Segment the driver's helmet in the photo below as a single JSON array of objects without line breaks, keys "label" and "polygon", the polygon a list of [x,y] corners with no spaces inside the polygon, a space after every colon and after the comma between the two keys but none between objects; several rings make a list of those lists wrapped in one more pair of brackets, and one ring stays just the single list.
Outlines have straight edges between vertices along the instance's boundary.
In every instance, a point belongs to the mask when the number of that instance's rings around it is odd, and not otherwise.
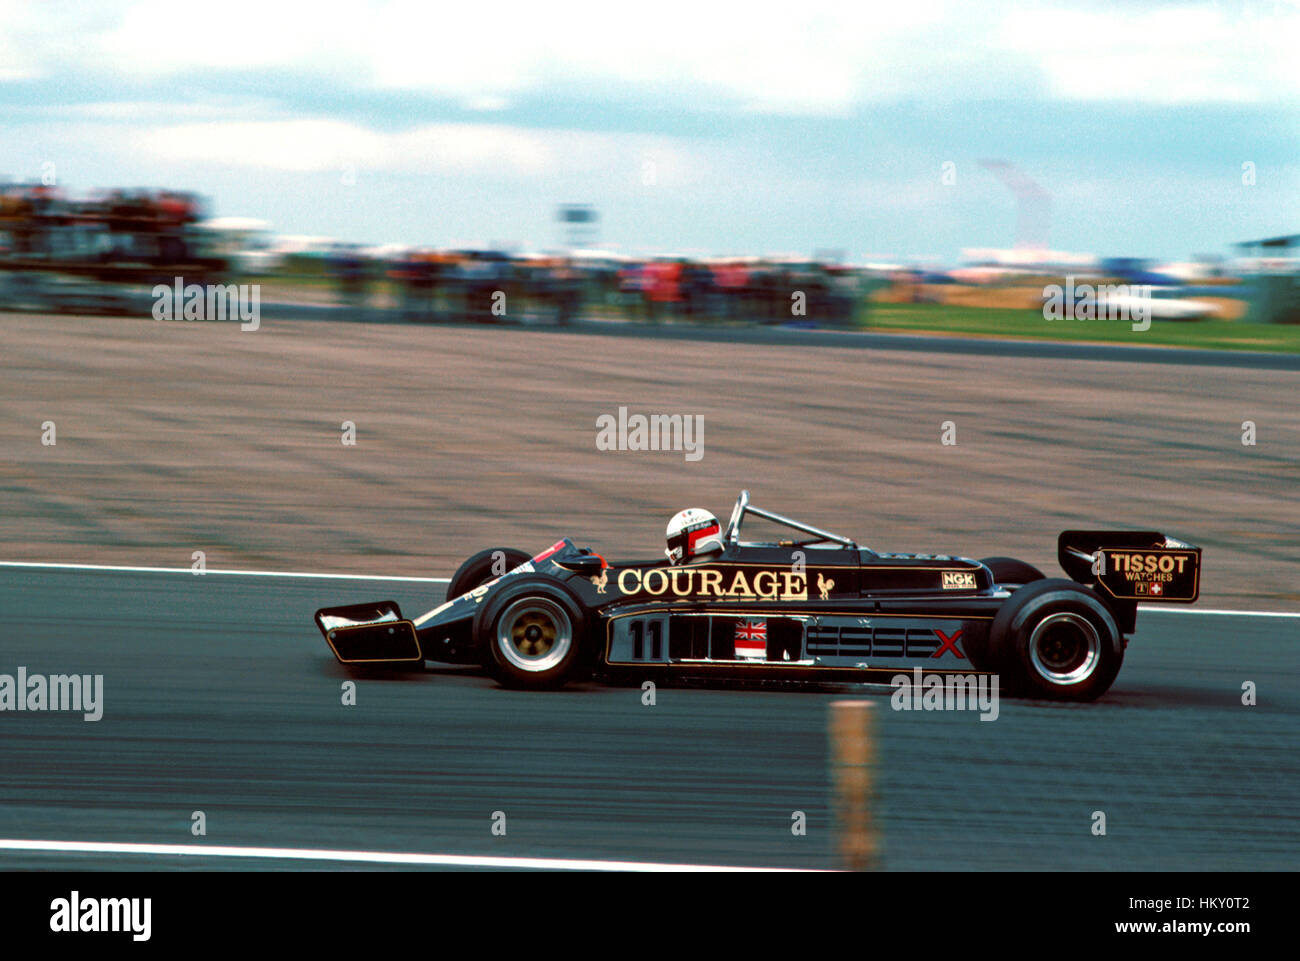
[{"label": "driver's helmet", "polygon": [[707,510],[696,508],[681,510],[671,518],[666,528],[667,555],[671,564],[683,564],[702,554],[720,553],[723,547],[719,520]]}]

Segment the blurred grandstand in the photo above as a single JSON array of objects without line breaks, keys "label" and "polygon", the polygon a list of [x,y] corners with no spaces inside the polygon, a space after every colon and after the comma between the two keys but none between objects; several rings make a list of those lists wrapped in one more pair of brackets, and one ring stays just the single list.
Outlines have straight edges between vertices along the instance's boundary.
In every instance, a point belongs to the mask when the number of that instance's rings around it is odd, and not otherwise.
[{"label": "blurred grandstand", "polygon": [[127,308],[129,293],[139,286],[165,282],[180,274],[196,283],[214,282],[229,273],[230,262],[208,248],[208,235],[198,228],[203,219],[203,204],[199,197],[185,192],[117,189],[96,193],[84,198],[71,198],[54,186],[37,184],[0,187],[0,307],[111,312]]}]

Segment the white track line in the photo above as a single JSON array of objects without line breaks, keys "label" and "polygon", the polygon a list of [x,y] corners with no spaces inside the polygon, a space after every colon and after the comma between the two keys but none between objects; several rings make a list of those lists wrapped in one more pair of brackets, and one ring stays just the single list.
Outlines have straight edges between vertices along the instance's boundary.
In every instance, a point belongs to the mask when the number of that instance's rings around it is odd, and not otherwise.
[{"label": "white track line", "polygon": [[648,872],[772,872],[798,869],[598,860],[431,854],[387,852],[181,844],[163,844],[0,839],[0,850],[76,853],[98,853],[144,855],[183,855],[205,857],[235,857],[388,864],[513,869]]},{"label": "white track line", "polygon": [[184,573],[192,576],[227,575],[348,580],[385,581],[421,583],[449,583],[451,578],[325,573],[267,571],[224,569],[208,569],[200,574],[189,568],[174,568],[32,562],[0,561],[0,567],[140,573]]},{"label": "white track line", "polygon": [[1300,618],[1300,612],[1269,612],[1265,611],[1191,608],[1181,609],[1169,607],[1143,604],[1139,606],[1139,610],[1144,613],[1188,614],[1205,615],[1229,615],[1259,617]]}]

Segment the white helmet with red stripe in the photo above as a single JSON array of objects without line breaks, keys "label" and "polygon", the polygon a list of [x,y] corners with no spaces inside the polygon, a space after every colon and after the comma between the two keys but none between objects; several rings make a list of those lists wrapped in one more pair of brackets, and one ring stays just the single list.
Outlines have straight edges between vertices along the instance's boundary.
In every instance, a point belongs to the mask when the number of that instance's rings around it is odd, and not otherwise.
[{"label": "white helmet with red stripe", "polygon": [[685,563],[702,554],[722,552],[721,528],[717,518],[707,510],[696,508],[682,510],[671,518],[667,526],[666,535],[667,547],[666,554],[673,565]]}]

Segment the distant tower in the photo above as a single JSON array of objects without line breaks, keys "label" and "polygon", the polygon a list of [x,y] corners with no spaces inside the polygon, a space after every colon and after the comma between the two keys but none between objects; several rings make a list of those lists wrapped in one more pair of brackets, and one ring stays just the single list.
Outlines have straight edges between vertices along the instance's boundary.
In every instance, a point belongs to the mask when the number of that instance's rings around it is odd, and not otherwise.
[{"label": "distant tower", "polygon": [[1016,249],[1044,251],[1048,250],[1051,215],[1051,203],[1049,194],[1030,177],[1013,164],[1000,160],[982,160],[980,165],[990,171],[1013,193],[1017,202],[1017,218],[1015,244]]},{"label": "distant tower", "polygon": [[561,242],[563,246],[570,250],[593,247],[597,242],[599,217],[595,208],[588,204],[563,204],[558,207],[556,218],[560,224],[562,233]]}]

